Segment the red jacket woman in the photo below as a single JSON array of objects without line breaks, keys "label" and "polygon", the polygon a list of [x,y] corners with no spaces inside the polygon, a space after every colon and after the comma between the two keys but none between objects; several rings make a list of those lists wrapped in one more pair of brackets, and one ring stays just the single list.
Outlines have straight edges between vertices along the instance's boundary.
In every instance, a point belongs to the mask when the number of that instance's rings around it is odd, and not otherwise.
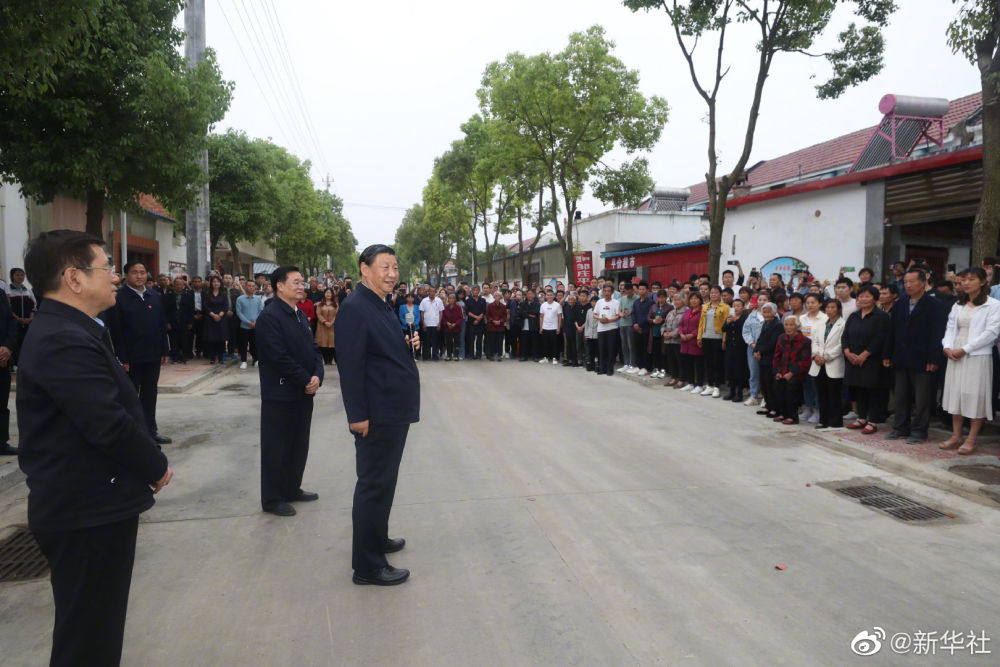
[{"label": "red jacket woman", "polygon": [[485,318],[487,332],[504,332],[507,320],[507,308],[500,300],[495,300],[487,306]]},{"label": "red jacket woman", "polygon": [[446,333],[455,333],[460,332],[462,323],[464,316],[462,308],[456,302],[445,307],[441,315],[442,331]]},{"label": "red jacket woman", "polygon": [[697,336],[702,313],[702,309],[699,302],[698,306],[694,308],[689,308],[684,314],[678,327],[678,332],[683,336],[694,335],[688,340],[682,339],[680,353],[685,354],[699,356],[703,355],[702,348],[698,346]]},{"label": "red jacket woman", "polygon": [[805,381],[811,365],[811,340],[796,330],[795,335],[783,334],[779,337],[775,350],[773,369],[774,375],[784,375],[792,372],[792,380]]}]

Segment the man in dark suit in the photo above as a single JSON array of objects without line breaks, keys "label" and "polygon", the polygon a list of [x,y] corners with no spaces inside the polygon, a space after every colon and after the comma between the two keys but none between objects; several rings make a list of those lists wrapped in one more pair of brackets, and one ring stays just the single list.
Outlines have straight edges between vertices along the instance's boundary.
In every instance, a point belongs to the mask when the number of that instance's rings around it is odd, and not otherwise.
[{"label": "man in dark suit", "polygon": [[[390,566],[384,555],[403,549],[406,540],[388,538],[388,524],[401,460],[409,425],[419,420],[420,379],[407,338],[400,335],[399,321],[391,305],[385,301],[399,277],[394,250],[384,244],[367,247],[360,255],[361,284],[342,303],[335,322],[341,391],[350,430],[355,436],[357,480],[353,504],[353,581],[357,584],[392,585],[403,583],[410,571]],[[419,348],[419,338],[415,335],[412,342]]]},{"label": "man in dark suit", "polygon": [[13,313],[5,293],[0,289],[0,423],[0,456],[18,455],[18,449],[9,444],[10,411],[8,407],[11,385],[11,368],[19,350],[18,344],[21,337],[19,323]]},{"label": "man in dark suit", "polygon": [[172,471],[150,435],[135,388],[114,355],[107,329],[97,316],[115,304],[114,268],[102,250],[102,240],[77,231],[60,230],[43,234],[32,243],[25,258],[25,268],[34,287],[44,297],[23,346],[18,370],[17,409],[21,440],[19,464],[27,477],[29,526],[50,565],[55,612],[51,665],[119,665],[140,514],[154,505],[153,495],[171,481]]},{"label": "man in dark suit", "polygon": [[157,444],[169,444],[171,439],[159,434],[156,422],[157,389],[161,365],[170,362],[167,323],[161,295],[157,291],[146,288],[147,268],[140,262],[131,262],[124,267],[125,284],[118,291],[115,307],[108,313],[108,323],[117,356],[136,387],[150,433]]},{"label": "man in dark suit", "polygon": [[296,267],[278,267],[270,278],[275,294],[274,303],[262,311],[255,324],[257,354],[262,403],[261,414],[261,502],[264,511],[280,516],[291,516],[297,513],[289,502],[318,500],[318,494],[301,490],[301,485],[308,454],[313,402],[324,376],[323,360],[306,315],[295,305],[305,297],[305,287],[302,275]]},{"label": "man in dark suit", "polygon": [[934,375],[943,361],[942,341],[947,323],[948,312],[940,302],[927,291],[927,273],[918,269],[910,269],[904,275],[904,293],[891,310],[891,359],[886,360],[885,365],[893,367],[895,382],[895,412],[893,429],[885,439],[906,439],[907,444],[917,444],[927,440],[931,408],[934,404],[936,386]]},{"label": "man in dark suit", "polygon": [[168,289],[163,296],[164,311],[167,323],[171,360],[175,363],[186,363],[187,359],[191,358],[190,349],[190,343],[191,331],[194,318],[194,292],[188,287],[183,279],[179,277],[174,279],[172,288]]}]

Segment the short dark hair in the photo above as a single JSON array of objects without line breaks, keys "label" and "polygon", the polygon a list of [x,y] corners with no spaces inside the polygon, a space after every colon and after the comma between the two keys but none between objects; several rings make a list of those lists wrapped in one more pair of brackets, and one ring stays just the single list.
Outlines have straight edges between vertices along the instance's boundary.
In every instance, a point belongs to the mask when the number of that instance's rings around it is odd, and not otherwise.
[{"label": "short dark hair", "polygon": [[301,272],[297,266],[286,265],[277,267],[271,274],[270,280],[271,282],[272,288],[276,293],[278,283],[285,282],[287,281],[288,274],[292,272]]},{"label": "short dark hair", "polygon": [[889,282],[881,285],[881,289],[885,289],[894,295],[899,295],[899,288],[895,282]]},{"label": "short dark hair", "polygon": [[125,264],[122,270],[122,274],[128,274],[131,269],[132,268],[137,265],[141,265],[148,274],[148,268],[144,262],[140,260],[136,260]]},{"label": "short dark hair", "polygon": [[861,287],[858,291],[858,296],[863,293],[867,293],[871,295],[876,303],[880,296],[878,288],[877,288],[870,284]]},{"label": "short dark hair", "polygon": [[875,273],[873,269],[869,267],[862,267],[858,272],[859,278],[862,273],[868,272],[871,276],[873,276],[874,278]]},{"label": "short dark hair", "polygon": [[722,274],[724,276],[728,274],[731,276],[735,276],[734,272],[730,269],[727,269],[723,271]]},{"label": "short dark hair", "polygon": [[643,280],[642,280],[638,283],[638,287],[644,287],[649,288],[649,285],[647,281]]},{"label": "short dark hair", "polygon": [[804,302],[804,297],[801,293],[794,291],[789,294],[788,300],[789,298],[789,301],[793,299],[799,299],[799,300]]},{"label": "short dark hair", "polygon": [[907,270],[904,274],[904,276],[908,274],[915,274],[920,282],[926,282],[928,277],[927,273],[921,269],[915,267]]},{"label": "short dark hair", "polygon": [[11,280],[13,279],[15,273],[21,271],[19,272],[24,272],[24,269],[19,267],[14,267],[10,269],[9,275]]},{"label": "short dark hair", "polygon": [[842,302],[838,299],[829,299],[822,303],[824,304],[822,305],[824,311],[828,305],[832,303],[836,304],[838,311],[838,315],[842,316],[843,312],[843,306]]},{"label": "short dark hair", "polygon": [[40,234],[30,245],[24,259],[25,272],[35,291],[41,294],[50,293],[58,291],[61,277],[67,267],[89,267],[92,261],[94,253],[92,246],[104,247],[104,243],[100,238],[83,232],[62,229]]},{"label": "short dark hair", "polygon": [[365,248],[359,255],[359,269],[362,264],[371,265],[378,254],[389,254],[395,256],[395,252],[393,248],[384,244],[374,244]]},{"label": "short dark hair", "polygon": [[854,282],[849,278],[845,277],[841,277],[836,280],[835,285],[846,284],[850,288],[854,288]]},{"label": "short dark hair", "polygon": [[804,300],[805,301],[811,298],[815,300],[822,305],[823,304],[823,300],[819,294],[810,292],[811,293],[806,294]]},{"label": "short dark hair", "polygon": [[630,281],[625,283],[625,290],[634,289],[634,286]]}]

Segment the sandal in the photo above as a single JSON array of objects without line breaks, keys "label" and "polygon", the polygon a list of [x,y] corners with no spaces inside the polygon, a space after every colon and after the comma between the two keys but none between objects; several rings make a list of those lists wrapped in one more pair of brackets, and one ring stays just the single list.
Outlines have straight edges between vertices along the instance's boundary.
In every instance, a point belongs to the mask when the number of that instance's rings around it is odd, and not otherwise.
[{"label": "sandal", "polygon": [[977,443],[973,442],[970,444],[967,440],[957,451],[958,454],[963,455],[969,455],[975,453],[977,449]]},{"label": "sandal", "polygon": [[[878,431],[876,424],[868,423],[862,428],[861,433],[866,435],[870,435]],[[850,426],[847,427],[850,428]]]},{"label": "sandal", "polygon": [[962,442],[962,437],[956,438],[953,436],[940,444],[939,448],[943,450],[952,450],[957,449],[961,446]]},{"label": "sandal", "polygon": [[800,424],[799,419],[787,418],[781,421],[781,423],[785,425],[789,425]]},{"label": "sandal", "polygon": [[846,428],[854,430],[863,429],[869,424],[866,420],[858,420],[853,423],[846,426]]}]

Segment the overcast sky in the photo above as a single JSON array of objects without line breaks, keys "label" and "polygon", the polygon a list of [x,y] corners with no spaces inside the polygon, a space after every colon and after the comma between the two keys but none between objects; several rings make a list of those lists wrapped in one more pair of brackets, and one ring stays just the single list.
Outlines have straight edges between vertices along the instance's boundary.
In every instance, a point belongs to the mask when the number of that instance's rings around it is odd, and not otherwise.
[{"label": "overcast sky", "polygon": [[[643,93],[665,97],[671,114],[660,141],[649,157],[653,179],[661,186],[688,186],[703,179],[706,168],[707,128],[704,103],[695,91],[664,13],[633,13],[614,0],[449,0],[354,2],[319,0],[207,0],[208,45],[217,51],[224,76],[237,84],[231,109],[217,130],[233,127],[258,137],[268,137],[314,163],[313,177],[319,187],[327,174],[333,179],[332,189],[342,198],[360,248],[374,242],[391,242],[405,209],[419,200],[435,159],[462,135],[458,126],[479,110],[475,94],[485,65],[514,51],[530,54],[564,49],[569,34],[600,23],[617,46],[615,53],[629,68],[638,70]],[[824,60],[779,54],[768,81],[750,164],[878,123],[877,102],[886,93],[955,98],[979,91],[978,71],[946,46],[944,30],[955,8],[944,0],[905,0],[886,33],[887,49],[883,74],[831,101],[817,100],[813,88],[828,73]],[[734,160],[741,147],[755,70],[752,34],[739,25],[727,39],[730,70],[720,96],[719,145],[723,162]],[[609,208],[588,196],[580,204],[585,216]],[[707,41],[696,55],[710,55]],[[838,14],[841,26],[850,14]]]}]

